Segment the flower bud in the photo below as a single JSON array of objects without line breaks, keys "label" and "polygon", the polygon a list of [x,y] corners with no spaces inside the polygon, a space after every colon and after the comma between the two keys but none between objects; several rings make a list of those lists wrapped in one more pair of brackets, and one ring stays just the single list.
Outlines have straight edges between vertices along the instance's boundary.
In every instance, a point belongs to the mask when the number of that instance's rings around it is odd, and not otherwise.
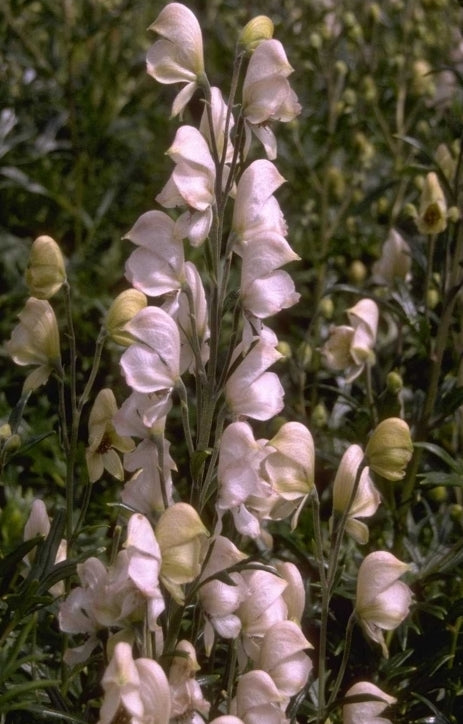
[{"label": "flower bud", "polygon": [[264,15],[259,15],[252,19],[245,25],[240,34],[237,42],[244,47],[248,52],[252,52],[263,40],[271,39],[273,36],[274,26],[272,20],[268,17]]},{"label": "flower bud", "polygon": [[20,322],[13,331],[11,338],[6,345],[7,350],[15,363],[19,365],[36,365],[37,369],[30,373],[24,383],[23,392],[30,392],[46,382],[53,369],[61,369],[59,333],[56,316],[49,302],[31,297],[26,303],[25,307],[19,315]]},{"label": "flower bud", "polygon": [[[395,698],[387,694],[370,682],[360,681],[353,685],[345,694],[346,702],[343,707],[343,724],[369,724],[372,722],[381,722],[381,724],[391,724],[390,720],[379,716],[382,714],[386,707],[396,702]],[[362,701],[357,701],[353,703],[348,703],[349,697],[359,696],[360,695],[366,696],[371,695],[373,699]]]},{"label": "flower bud", "polygon": [[397,395],[401,391],[403,387],[403,381],[401,375],[394,371],[388,373],[386,380],[386,384],[387,390],[393,394]]},{"label": "flower bud", "polygon": [[131,334],[125,330],[125,326],[139,311],[147,306],[147,299],[144,293],[138,290],[132,288],[124,291],[117,296],[112,303],[106,315],[105,325],[108,333],[112,340],[118,344],[125,347],[129,347],[134,340]]},{"label": "flower bud", "polygon": [[29,257],[28,265],[26,270],[25,277],[31,295],[39,299],[49,299],[60,289],[66,278],[64,262],[60,248],[54,239],[48,236],[40,236],[33,242]]},{"label": "flower bud", "polygon": [[366,447],[365,454],[371,470],[389,480],[396,481],[404,478],[406,466],[412,457],[413,447],[409,428],[406,422],[399,418],[391,417],[380,422],[373,432]]},{"label": "flower bud", "polygon": [[431,172],[427,174],[421,195],[418,215],[416,221],[417,227],[420,232],[424,234],[437,234],[445,230],[447,223],[447,205],[445,196],[436,173]]}]

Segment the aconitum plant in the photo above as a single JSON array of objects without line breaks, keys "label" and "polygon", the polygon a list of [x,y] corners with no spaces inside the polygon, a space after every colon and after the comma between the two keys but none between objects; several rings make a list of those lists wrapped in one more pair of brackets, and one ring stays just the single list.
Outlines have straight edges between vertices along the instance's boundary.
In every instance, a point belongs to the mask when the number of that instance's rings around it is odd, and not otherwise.
[{"label": "aconitum plant", "polygon": [[[407,584],[397,579],[410,568],[388,551],[371,551],[360,565],[356,599],[334,670],[326,664],[333,595],[348,540],[360,546],[369,541],[366,519],[375,515],[381,500],[371,474],[378,471],[387,480],[401,480],[413,452],[408,424],[396,417],[380,422],[367,445],[353,445],[339,456],[329,523],[321,517],[316,475],[316,447],[311,431],[298,420],[273,423],[284,407],[284,388],[278,371],[284,348],[271,324],[274,316],[298,303],[299,295],[286,265],[299,261],[288,241],[288,226],[276,195],[284,180],[277,166],[278,145],[270,123],[292,122],[302,110],[289,80],[293,70],[267,16],[254,17],[240,33],[228,88],[215,87],[204,62],[202,32],[194,14],[182,4],[170,3],[150,27],[159,37],[147,53],[147,73],[161,84],[183,84],[173,103],[172,116],[181,118],[194,94],[202,99],[203,110],[199,125],[178,125],[167,153],[172,162],[171,174],[156,196],[157,208],[146,211],[125,235],[134,247],[125,267],[131,288],[120,295],[108,311],[85,387],[78,394],[69,284],[53,241],[55,271],[48,269],[50,241],[44,251],[36,247],[28,276],[32,292],[7,348],[16,363],[38,367],[26,380],[25,397],[54,374],[59,382],[63,445],[67,461],[66,555],[73,556],[82,521],[75,516],[77,444],[83,408],[93,393],[104,338],[123,346],[119,364],[131,394],[118,404],[113,391],[105,387],[95,395],[90,413],[86,458],[88,479],[93,485],[106,471],[121,481],[119,529],[109,561],[101,554],[78,560],[75,578],[59,601],[60,632],[67,634],[64,661],[67,679],[101,661],[99,724],[189,722],[219,724],[276,724],[299,720],[318,722],[382,712],[396,698],[371,683],[345,681],[355,622],[376,647],[378,657],[389,654],[383,632],[395,629],[407,617],[413,596]],[[379,316],[378,305],[364,297],[347,311],[350,324],[334,328],[322,351],[328,367],[344,373],[348,383],[372,370]],[[313,536],[310,553],[319,576],[313,587],[292,559],[279,558],[273,547],[272,523],[283,520],[291,537],[306,509],[312,512]],[[63,364],[56,319],[49,299],[63,287],[65,291],[71,362]],[[306,621],[306,589],[318,602],[317,641],[311,640]],[[38,299],[37,270],[45,253],[44,270],[53,277]],[[339,694],[348,688],[364,697],[351,703]]]}]

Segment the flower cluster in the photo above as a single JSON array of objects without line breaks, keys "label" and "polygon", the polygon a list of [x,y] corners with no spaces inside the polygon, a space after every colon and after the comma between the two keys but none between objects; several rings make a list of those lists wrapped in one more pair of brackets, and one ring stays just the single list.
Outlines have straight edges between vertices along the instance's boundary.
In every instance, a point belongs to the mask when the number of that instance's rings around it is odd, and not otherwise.
[{"label": "flower cluster", "polygon": [[[116,297],[105,318],[103,332],[124,349],[119,362],[130,393],[119,409],[111,389],[100,390],[90,412],[86,459],[89,483],[97,483],[107,471],[121,482],[121,516],[129,511],[125,541],[107,565],[95,556],[77,564],[78,584],[59,605],[60,629],[78,640],[64,655],[68,665],[81,664],[104,642],[105,669],[100,724],[123,720],[134,724],[177,721],[203,722],[211,717],[215,724],[287,723],[293,716],[290,705],[308,689],[313,670],[310,642],[304,633],[305,585],[296,564],[272,557],[271,521],[288,520],[293,531],[307,500],[313,504],[323,614],[320,634],[326,641],[329,604],[345,533],[364,545],[370,534],[364,519],[374,515],[381,501],[372,476],[400,481],[413,450],[407,424],[397,417],[382,421],[373,433],[364,451],[359,444],[346,448],[334,478],[329,544],[321,539],[313,436],[302,422],[285,420],[270,438],[255,436],[253,424],[268,421],[284,409],[284,389],[273,367],[282,357],[277,336],[266,320],[297,303],[299,295],[285,266],[299,258],[290,246],[286,221],[276,195],[284,181],[275,164],[277,146],[271,123],[292,121],[302,110],[288,80],[293,70],[268,18],[254,18],[240,35],[229,97],[209,82],[204,63],[202,34],[195,15],[181,3],[169,3],[150,27],[159,37],[147,53],[147,72],[161,84],[184,83],[173,104],[172,116],[181,116],[195,92],[203,94],[204,110],[198,127],[180,124],[167,154],[174,164],[170,177],[155,198],[159,208],[144,212],[124,237],[135,246],[126,262],[126,276],[132,287]],[[24,386],[27,394],[54,373],[62,375],[58,327],[48,299],[67,283],[60,250],[49,236],[35,241],[27,277],[32,293],[7,349],[17,363],[37,365]],[[412,592],[399,578],[409,567],[384,550],[369,554],[360,565],[353,618],[387,656],[383,632],[397,627],[408,613]],[[374,363],[379,311],[375,301],[365,297],[348,310],[349,325],[334,327],[321,352],[327,367],[353,381]],[[407,251],[393,236],[375,270],[384,281],[406,274]],[[380,711],[394,699],[363,681],[349,691],[383,697],[367,709],[345,702],[344,721]],[[228,662],[216,696],[211,697],[195,675],[216,656]],[[71,440],[97,371],[93,370],[83,396],[73,408]],[[183,452],[174,461],[169,434],[180,423]],[[319,673],[318,688],[319,721],[325,720],[325,681]],[[266,157],[247,161],[254,138],[262,144]],[[265,565],[249,553],[265,549]],[[47,529],[43,522],[29,524],[30,531]],[[72,510],[67,519],[72,534]]]}]

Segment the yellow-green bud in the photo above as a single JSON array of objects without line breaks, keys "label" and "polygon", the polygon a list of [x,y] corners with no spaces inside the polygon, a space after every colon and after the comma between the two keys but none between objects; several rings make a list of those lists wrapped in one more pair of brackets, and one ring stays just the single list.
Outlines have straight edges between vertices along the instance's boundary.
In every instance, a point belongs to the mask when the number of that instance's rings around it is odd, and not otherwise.
[{"label": "yellow-green bud", "polygon": [[49,299],[60,289],[66,278],[65,267],[63,257],[60,249],[56,241],[52,238],[48,236],[40,236],[33,242],[29,257],[28,265],[26,270],[25,277],[31,296],[40,299]]},{"label": "yellow-green bud", "polygon": [[448,209],[447,216],[448,220],[454,223],[458,222],[461,218],[461,214],[459,208],[455,206],[453,206]]},{"label": "yellow-green bud", "polygon": [[291,347],[286,341],[281,341],[280,339],[277,346],[277,350],[284,358],[288,359],[292,356],[292,352]]},{"label": "yellow-green bud", "polygon": [[348,269],[348,277],[350,282],[354,284],[361,284],[365,280],[367,273],[367,269],[364,263],[360,260],[353,260],[350,265]]},{"label": "yellow-green bud", "polygon": [[329,416],[325,405],[323,402],[319,402],[314,408],[312,412],[311,419],[312,424],[317,428],[322,428],[327,424]]},{"label": "yellow-green bud", "polygon": [[330,297],[323,297],[320,302],[319,307],[320,312],[323,317],[328,320],[333,317],[334,309],[334,303]]},{"label": "yellow-green bud", "polygon": [[238,40],[240,45],[250,52],[254,51],[263,40],[267,40],[273,37],[274,26],[272,21],[268,16],[260,15],[252,19],[245,25],[240,34]]},{"label": "yellow-green bud", "polygon": [[435,156],[436,161],[442,170],[446,177],[450,182],[453,180],[455,174],[456,168],[456,159],[455,159],[447,145],[442,143],[437,148]]},{"label": "yellow-green bud", "polygon": [[437,503],[441,503],[447,501],[447,489],[445,485],[441,485],[432,488],[428,491],[428,495],[429,499]]},{"label": "yellow-green bud", "polygon": [[412,456],[413,448],[409,427],[406,422],[399,418],[391,417],[380,422],[371,435],[365,450],[365,455],[371,470],[388,480],[395,481],[402,479],[405,474],[405,469]]},{"label": "yellow-green bud", "polygon": [[396,395],[402,390],[403,386],[403,382],[402,378],[399,373],[395,372],[396,371],[392,371],[388,373],[386,380],[386,386],[388,391],[393,394]]},{"label": "yellow-green bud", "polygon": [[130,346],[134,341],[132,336],[125,330],[125,326],[139,311],[147,306],[147,299],[144,293],[138,290],[132,288],[121,293],[115,298],[108,311],[106,317],[106,329],[111,339],[118,344],[125,347]]},{"label": "yellow-green bud", "polygon": [[301,365],[304,369],[308,368],[312,360],[313,353],[312,348],[307,342],[303,342],[299,345],[298,352],[298,358]]},{"label": "yellow-green bud", "polygon": [[429,288],[426,293],[426,299],[427,305],[429,309],[433,309],[436,307],[440,300],[439,292],[434,288]]}]

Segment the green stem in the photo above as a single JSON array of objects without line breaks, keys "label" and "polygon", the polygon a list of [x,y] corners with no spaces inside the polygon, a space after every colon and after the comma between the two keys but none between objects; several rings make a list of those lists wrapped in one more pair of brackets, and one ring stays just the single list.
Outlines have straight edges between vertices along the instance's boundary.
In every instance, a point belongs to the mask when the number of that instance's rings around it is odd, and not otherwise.
[{"label": "green stem", "polygon": [[354,610],[350,616],[346,627],[345,638],[345,642],[342,661],[331,693],[327,704],[328,708],[335,701],[342,683],[350,653],[353,631],[356,620],[356,614]]}]

